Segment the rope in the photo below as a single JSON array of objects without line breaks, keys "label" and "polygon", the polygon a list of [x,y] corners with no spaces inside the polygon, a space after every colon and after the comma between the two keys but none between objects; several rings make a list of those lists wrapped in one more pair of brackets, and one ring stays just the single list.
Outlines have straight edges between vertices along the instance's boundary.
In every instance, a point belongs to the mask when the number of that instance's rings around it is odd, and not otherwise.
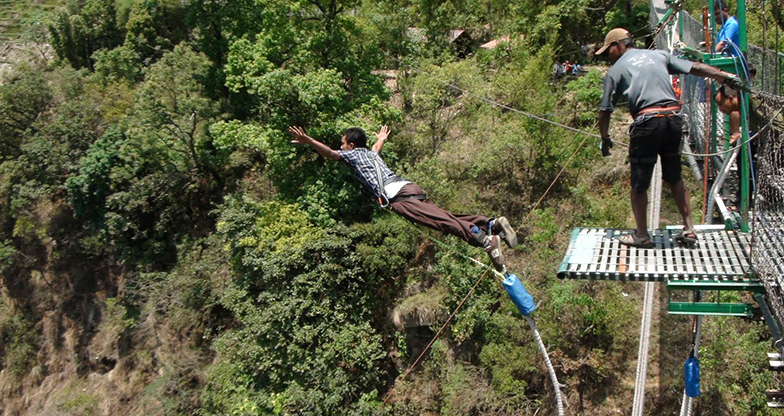
[{"label": "rope", "polygon": [[[641,316],[640,331],[640,337],[638,347],[638,358],[636,370],[634,399],[633,400],[632,416],[642,416],[644,409],[645,388],[647,379],[648,359],[653,306],[656,284],[652,282],[646,282],[644,292],[643,308]],[[661,163],[657,163],[654,169],[652,185],[649,191],[650,199],[648,215],[652,229],[658,228],[660,215],[662,187],[661,174]]]},{"label": "rope", "polygon": [[416,227],[424,236],[432,241],[437,244],[457,255],[473,262],[481,267],[487,271],[493,272],[498,278],[502,280],[505,278],[504,274],[500,273],[493,267],[489,266],[478,260],[459,252],[455,249],[447,244],[431,236],[426,234],[422,231],[421,227]]},{"label": "rope", "polygon": [[[429,77],[449,87],[475,98],[488,103],[494,106],[501,108],[556,126],[581,134],[591,137],[598,138],[602,137],[598,134],[589,132],[582,130],[535,115],[497,102],[485,97],[480,96],[422,71],[415,68],[413,68],[414,71]],[[731,148],[727,150],[713,153],[692,153],[682,152],[683,155],[702,157],[719,156],[729,153],[735,149]],[[630,144],[618,140],[612,139],[613,143],[628,148]],[[768,100],[775,98],[779,98],[784,99],[784,97],[766,96]],[[755,138],[757,134],[741,144],[747,143]],[[763,92],[755,92],[762,96]],[[777,116],[784,108],[784,107],[775,115]],[[775,116],[768,123],[769,126]]]},{"label": "rope", "polygon": [[[692,334],[693,338],[693,346],[692,351],[694,352],[694,356],[698,358],[698,355],[701,339],[702,316],[695,316],[693,324],[696,329]],[[689,397],[686,392],[684,387],[684,391],[680,416],[690,416],[693,409],[693,398]]]},{"label": "rope", "polygon": [[[493,106],[517,113],[561,128],[592,137],[601,139],[601,135],[582,130],[560,123],[548,119],[537,115],[520,110],[479,95],[466,90],[423,71],[416,68],[411,68],[413,71],[426,76],[442,84],[443,85],[461,92],[467,95],[489,104]],[[624,147],[628,147],[628,144],[620,141],[612,140],[614,143]],[[389,56],[400,64],[404,64],[401,60],[391,55],[387,54]]]},{"label": "rope", "polygon": [[559,416],[563,416],[564,413],[562,399],[558,381],[552,364],[540,335],[536,327],[535,321],[529,316],[525,316],[528,323],[531,328],[533,335],[542,354],[553,385],[556,398],[556,405]]}]

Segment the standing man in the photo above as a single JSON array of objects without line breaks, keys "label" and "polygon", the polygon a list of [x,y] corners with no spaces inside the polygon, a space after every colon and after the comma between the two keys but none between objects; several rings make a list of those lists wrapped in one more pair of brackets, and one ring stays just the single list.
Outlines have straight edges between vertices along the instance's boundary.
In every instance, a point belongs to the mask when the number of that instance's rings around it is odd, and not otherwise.
[{"label": "standing man", "polygon": [[500,238],[510,247],[515,247],[517,243],[516,232],[505,217],[491,218],[479,215],[470,215],[454,214],[435,205],[427,197],[426,193],[415,183],[407,181],[394,174],[386,165],[379,154],[390,132],[388,126],[382,126],[380,133],[375,133],[377,140],[370,150],[367,146],[367,137],[362,129],[355,127],[347,129],[342,136],[341,150],[334,150],[323,143],[307,135],[302,127],[289,127],[289,133],[293,136],[292,143],[308,145],[325,158],[345,162],[360,182],[365,190],[378,199],[382,205],[410,221],[459,237],[473,246],[485,248],[497,272],[506,273],[506,268],[500,249]]},{"label": "standing man", "polygon": [[728,10],[721,0],[717,0],[714,4],[714,18],[718,24],[721,24],[722,26],[717,35],[716,51],[722,53],[726,52],[731,56],[740,56],[739,24],[736,18],[728,13]]},{"label": "standing man", "polygon": [[598,122],[602,141],[602,155],[607,156],[612,145],[609,135],[610,116],[618,99],[622,96],[628,99],[629,110],[634,120],[630,127],[629,161],[631,168],[631,204],[637,230],[620,238],[621,243],[632,246],[648,248],[653,246],[647,226],[647,193],[657,159],[661,157],[663,180],[668,183],[684,223],[684,229],[675,238],[681,243],[693,245],[697,240],[691,215],[688,194],[681,177],[680,153],[682,120],[679,103],[672,86],[670,74],[690,74],[713,79],[739,89],[742,84],[738,78],[710,66],[679,59],[662,50],[641,50],[633,48],[629,31],[616,27],[606,35],[603,47],[595,55],[606,55],[612,66],[606,75]]}]

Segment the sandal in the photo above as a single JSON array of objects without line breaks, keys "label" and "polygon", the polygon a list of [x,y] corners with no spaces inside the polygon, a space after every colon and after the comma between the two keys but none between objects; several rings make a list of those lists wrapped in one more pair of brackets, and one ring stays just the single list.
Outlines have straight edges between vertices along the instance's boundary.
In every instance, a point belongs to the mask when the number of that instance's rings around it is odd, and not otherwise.
[{"label": "sandal", "polygon": [[684,229],[675,235],[674,239],[679,243],[683,244],[692,245],[696,243],[698,239],[696,234],[692,231],[688,231]]},{"label": "sandal", "polygon": [[636,235],[636,232],[631,232],[633,233],[624,235],[619,238],[620,243],[629,246],[641,248],[650,248],[654,247],[654,243],[651,241],[650,236],[646,237],[640,237]]}]

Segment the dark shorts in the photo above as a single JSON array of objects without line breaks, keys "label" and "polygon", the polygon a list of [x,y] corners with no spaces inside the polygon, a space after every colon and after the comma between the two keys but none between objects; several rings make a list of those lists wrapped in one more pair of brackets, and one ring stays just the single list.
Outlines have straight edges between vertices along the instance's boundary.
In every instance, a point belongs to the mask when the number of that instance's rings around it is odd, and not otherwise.
[{"label": "dark shorts", "polygon": [[681,180],[680,150],[682,135],[682,117],[676,114],[664,117],[653,117],[649,116],[636,120],[629,128],[630,135],[629,158],[631,169],[631,187],[639,192],[644,192],[649,188],[653,172],[658,156],[661,156],[662,170],[662,179],[667,182],[673,184]]}]

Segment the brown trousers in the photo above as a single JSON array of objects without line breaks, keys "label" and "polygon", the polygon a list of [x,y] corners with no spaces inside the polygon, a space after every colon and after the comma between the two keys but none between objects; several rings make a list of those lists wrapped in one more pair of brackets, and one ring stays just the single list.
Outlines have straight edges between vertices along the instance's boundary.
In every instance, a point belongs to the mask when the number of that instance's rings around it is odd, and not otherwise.
[{"label": "brown trousers", "polygon": [[[478,215],[472,215],[454,214],[439,207],[427,199],[423,200],[409,198],[396,202],[390,202],[389,209],[406,219],[412,222],[456,236],[476,247],[483,247],[482,243],[472,231],[473,226],[480,228],[482,236],[486,234],[490,218]],[[425,194],[423,190],[416,183],[408,183],[400,190],[396,197],[402,197]]]}]

